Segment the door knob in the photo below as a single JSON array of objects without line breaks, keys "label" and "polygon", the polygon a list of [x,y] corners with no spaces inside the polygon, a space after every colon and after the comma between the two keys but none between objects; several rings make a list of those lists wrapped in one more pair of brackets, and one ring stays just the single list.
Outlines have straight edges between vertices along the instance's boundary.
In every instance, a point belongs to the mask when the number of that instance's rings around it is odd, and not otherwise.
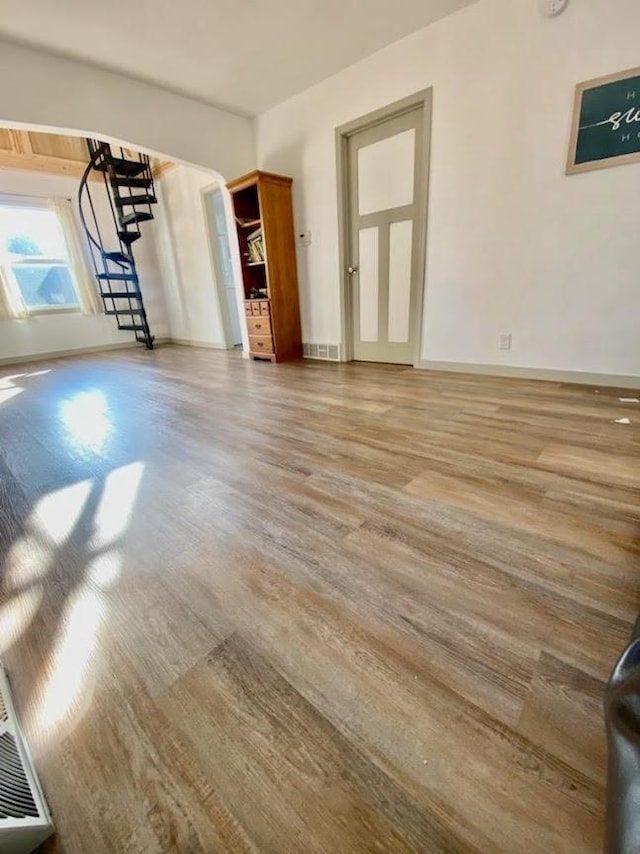
[{"label": "door knob", "polygon": [[348,266],[348,271],[349,275],[353,275],[357,273],[358,271],[358,265]]}]

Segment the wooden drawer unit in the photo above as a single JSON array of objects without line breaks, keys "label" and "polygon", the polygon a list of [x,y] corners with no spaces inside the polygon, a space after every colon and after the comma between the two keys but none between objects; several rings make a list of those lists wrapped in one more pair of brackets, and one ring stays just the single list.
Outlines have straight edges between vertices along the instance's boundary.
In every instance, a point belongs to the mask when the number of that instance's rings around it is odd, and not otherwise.
[{"label": "wooden drawer unit", "polygon": [[253,299],[251,300],[246,300],[244,304],[245,310],[245,314],[247,317],[256,316],[270,316],[270,306],[268,300],[263,300]]},{"label": "wooden drawer unit", "polygon": [[255,316],[247,317],[248,336],[272,336],[270,317],[267,315],[261,315],[259,316]]},{"label": "wooden drawer unit", "polygon": [[250,333],[249,339],[251,355],[258,355],[262,353],[269,354],[274,354],[274,345],[272,337],[269,335],[251,335]]}]

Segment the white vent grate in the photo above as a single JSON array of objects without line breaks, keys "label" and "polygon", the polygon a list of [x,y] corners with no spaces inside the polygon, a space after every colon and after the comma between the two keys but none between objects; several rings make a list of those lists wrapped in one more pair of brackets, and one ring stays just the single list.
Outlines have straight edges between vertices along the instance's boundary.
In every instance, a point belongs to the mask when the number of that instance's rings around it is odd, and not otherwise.
[{"label": "white vent grate", "polygon": [[5,854],[25,854],[32,851],[53,833],[50,815],[15,712],[5,671],[0,664],[0,853]]},{"label": "white vent grate", "polygon": [[36,806],[14,737],[9,732],[5,732],[0,735],[0,819],[15,818],[38,817],[39,812]]},{"label": "white vent grate", "polygon": [[303,356],[309,358],[336,361],[341,361],[341,346],[338,344],[327,344],[303,343]]}]

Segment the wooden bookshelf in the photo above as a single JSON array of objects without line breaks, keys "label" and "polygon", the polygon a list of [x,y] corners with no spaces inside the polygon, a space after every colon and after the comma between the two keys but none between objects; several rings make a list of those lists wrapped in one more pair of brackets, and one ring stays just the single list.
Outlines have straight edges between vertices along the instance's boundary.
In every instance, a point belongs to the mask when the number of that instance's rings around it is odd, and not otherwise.
[{"label": "wooden bookshelf", "polygon": [[232,196],[240,252],[245,300],[245,317],[247,325],[251,358],[262,359],[278,362],[302,358],[302,350],[296,258],[291,189],[292,178],[257,170],[226,184]]}]

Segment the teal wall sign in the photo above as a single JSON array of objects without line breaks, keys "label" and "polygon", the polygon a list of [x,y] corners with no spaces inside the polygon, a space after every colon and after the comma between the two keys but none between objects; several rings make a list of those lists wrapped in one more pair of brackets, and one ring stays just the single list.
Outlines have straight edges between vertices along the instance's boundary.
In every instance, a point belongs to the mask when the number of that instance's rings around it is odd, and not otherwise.
[{"label": "teal wall sign", "polygon": [[626,71],[578,84],[576,91],[571,138],[567,168],[567,175],[640,161],[640,67]]}]

